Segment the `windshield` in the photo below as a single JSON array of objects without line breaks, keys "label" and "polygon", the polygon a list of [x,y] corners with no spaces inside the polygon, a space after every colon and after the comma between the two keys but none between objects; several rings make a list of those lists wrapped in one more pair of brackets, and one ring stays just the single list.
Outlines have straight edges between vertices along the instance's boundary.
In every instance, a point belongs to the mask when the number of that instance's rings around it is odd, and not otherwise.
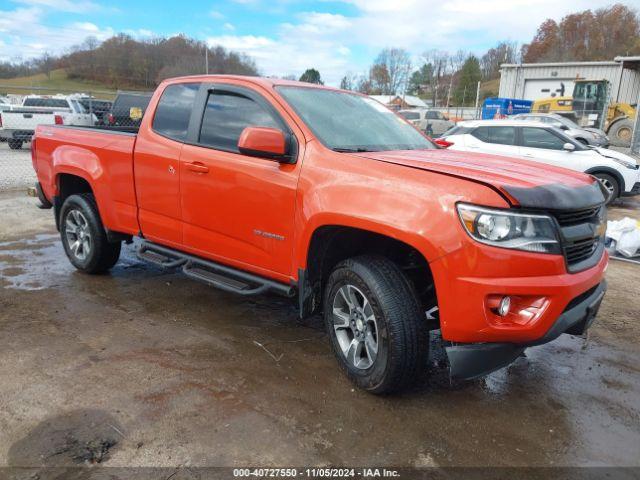
[{"label": "windshield", "polygon": [[589,147],[583,144],[572,137],[568,135],[562,130],[552,126],[554,133],[562,139],[566,143],[570,143],[574,145],[576,150],[582,151],[583,150],[589,150]]},{"label": "windshield", "polygon": [[324,145],[334,150],[347,152],[428,149],[436,148],[429,140],[409,124],[375,100],[359,95],[324,89],[286,86],[277,88],[280,93]]},{"label": "windshield", "polygon": [[581,127],[573,121],[571,119],[561,116],[559,117],[553,117],[554,119],[568,127],[572,129],[581,129]]},{"label": "windshield", "polygon": [[419,112],[411,111],[399,111],[398,114],[407,120],[419,120],[420,118],[420,114]]}]

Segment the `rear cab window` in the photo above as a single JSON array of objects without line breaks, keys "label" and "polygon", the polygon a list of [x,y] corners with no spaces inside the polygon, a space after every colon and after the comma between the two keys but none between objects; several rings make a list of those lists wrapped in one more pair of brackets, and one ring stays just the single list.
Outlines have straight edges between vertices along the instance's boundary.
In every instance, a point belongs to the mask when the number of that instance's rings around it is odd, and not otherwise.
[{"label": "rear cab window", "polygon": [[403,111],[399,112],[400,117],[401,115],[404,119],[409,120],[420,120],[420,114],[419,112],[407,111]]},{"label": "rear cab window", "polygon": [[161,135],[177,141],[185,141],[188,131],[189,123],[197,93],[200,87],[200,83],[181,83],[167,86],[163,92],[156,108],[152,125],[152,129],[157,133]]},{"label": "rear cab window", "polygon": [[23,106],[28,107],[58,108],[70,109],[69,103],[66,99],[44,98],[32,97],[28,97],[23,101]]}]

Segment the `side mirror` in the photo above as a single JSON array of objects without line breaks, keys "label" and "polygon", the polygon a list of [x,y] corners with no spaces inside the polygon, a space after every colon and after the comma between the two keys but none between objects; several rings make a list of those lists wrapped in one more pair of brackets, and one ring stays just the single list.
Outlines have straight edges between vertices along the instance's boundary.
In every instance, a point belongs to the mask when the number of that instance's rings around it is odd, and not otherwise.
[{"label": "side mirror", "polygon": [[285,163],[291,163],[292,159],[288,156],[287,139],[286,135],[280,130],[275,128],[250,126],[245,128],[240,135],[238,142],[238,148],[240,152],[245,155],[273,159]]},{"label": "side mirror", "polygon": [[560,123],[559,128],[562,130],[569,130],[569,127],[567,125],[561,124]]},{"label": "side mirror", "polygon": [[571,143],[568,142],[563,145],[563,150],[567,151],[568,152],[573,152],[575,149],[575,145],[574,145]]}]

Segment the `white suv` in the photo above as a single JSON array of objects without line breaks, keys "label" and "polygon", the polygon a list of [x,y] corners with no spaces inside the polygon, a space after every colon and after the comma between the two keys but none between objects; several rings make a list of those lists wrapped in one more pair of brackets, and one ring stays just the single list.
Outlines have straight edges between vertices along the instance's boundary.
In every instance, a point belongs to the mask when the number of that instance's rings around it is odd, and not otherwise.
[{"label": "white suv", "polygon": [[460,122],[441,137],[451,150],[469,151],[523,158],[533,161],[566,168],[592,174],[600,180],[610,193],[608,203],[621,196],[640,195],[640,168],[635,159],[617,151],[595,147],[588,147],[568,136],[562,131],[552,126],[530,122],[511,120],[484,120]]}]

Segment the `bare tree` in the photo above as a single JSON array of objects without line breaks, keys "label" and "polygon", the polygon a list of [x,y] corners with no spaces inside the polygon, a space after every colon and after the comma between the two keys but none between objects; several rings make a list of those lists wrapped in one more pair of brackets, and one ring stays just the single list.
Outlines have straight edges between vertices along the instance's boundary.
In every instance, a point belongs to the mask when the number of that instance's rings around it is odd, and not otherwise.
[{"label": "bare tree", "polygon": [[406,86],[411,68],[411,62],[409,54],[406,50],[399,48],[386,48],[380,52],[375,61],[370,73],[375,75],[377,86],[382,91],[379,93],[390,95],[403,92]]},{"label": "bare tree", "polygon": [[490,49],[481,57],[480,62],[483,78],[486,80],[494,79],[499,77],[500,66],[505,63],[516,63],[518,58],[517,42],[512,42],[502,41],[495,47]]}]

